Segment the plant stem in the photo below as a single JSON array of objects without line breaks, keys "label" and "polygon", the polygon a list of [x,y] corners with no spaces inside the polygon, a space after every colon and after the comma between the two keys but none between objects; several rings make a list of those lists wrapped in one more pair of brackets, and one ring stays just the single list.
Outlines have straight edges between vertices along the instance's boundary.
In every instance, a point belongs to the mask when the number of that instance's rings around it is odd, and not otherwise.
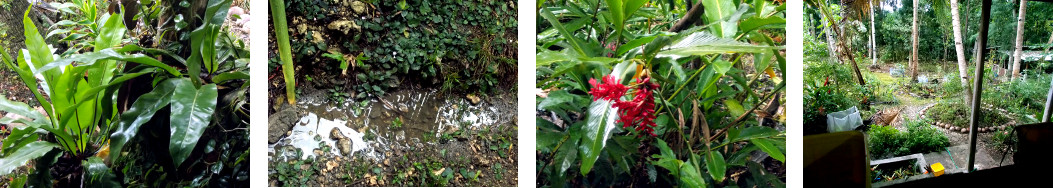
[{"label": "plant stem", "polygon": [[286,20],[286,16],[284,2],[280,0],[269,0],[272,18],[276,34],[276,40],[278,44],[280,59],[282,62],[282,70],[286,86],[287,99],[289,104],[295,104],[296,100],[295,89],[296,83],[291,51],[291,47],[289,41],[288,26]]},{"label": "plant stem", "polygon": [[[718,137],[722,134],[726,133],[727,129],[737,126],[737,124],[742,122],[750,113],[748,113],[753,111],[757,109],[757,108],[762,105],[757,104],[759,105],[755,105],[749,110],[745,111],[746,113],[743,114],[737,118],[726,127],[720,130],[709,139],[712,140]],[[765,101],[776,93],[781,89],[785,87],[785,82],[782,82],[773,90],[760,99],[761,101]]]}]

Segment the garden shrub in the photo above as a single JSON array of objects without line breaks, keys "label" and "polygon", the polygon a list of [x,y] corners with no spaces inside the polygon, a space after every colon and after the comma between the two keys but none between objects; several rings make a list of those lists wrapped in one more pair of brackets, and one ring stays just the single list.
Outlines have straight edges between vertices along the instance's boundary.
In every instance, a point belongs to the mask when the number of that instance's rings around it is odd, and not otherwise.
[{"label": "garden shrub", "polygon": [[[971,111],[970,107],[961,102],[961,100],[949,100],[947,101],[942,101],[929,109],[926,113],[931,115],[933,119],[939,122],[951,124],[958,127],[968,127],[969,125]],[[979,127],[989,127],[1003,125],[1009,122],[1010,120],[1006,115],[985,107],[981,107],[981,118]]]},{"label": "garden shrub", "polygon": [[[293,40],[292,47],[298,62],[336,72],[341,61],[320,57],[330,51],[341,51],[345,54],[361,54],[347,74],[354,82],[355,98],[365,98],[368,94],[380,95],[407,82],[421,83],[427,85],[443,86],[442,89],[463,92],[474,90],[489,92],[498,86],[510,86],[514,81],[516,63],[515,36],[517,25],[515,8],[507,1],[469,1],[438,0],[434,1],[373,1],[368,15],[359,13],[360,17],[352,17],[354,24],[360,26],[361,31],[348,34],[337,31],[324,31],[325,41],[312,42],[311,37],[320,31],[306,31],[297,35],[301,38]],[[320,14],[316,9],[337,5],[315,4],[313,0],[294,0],[290,5],[289,15],[310,20],[300,24],[331,24],[330,21],[338,19],[336,13],[323,10]]]},{"label": "garden shrub", "polygon": [[926,119],[916,119],[906,121],[904,125],[907,129],[906,131],[900,131],[893,126],[873,125],[869,131],[868,146],[869,153],[872,159],[880,159],[917,153],[926,153],[938,151],[950,145],[949,139],[941,132],[934,127],[930,126],[930,120]]},{"label": "garden shrub", "polygon": [[960,96],[965,88],[962,84],[960,80],[959,76],[957,72],[955,72],[946,74],[945,78],[950,78],[941,82],[942,91],[946,97],[956,96]]}]

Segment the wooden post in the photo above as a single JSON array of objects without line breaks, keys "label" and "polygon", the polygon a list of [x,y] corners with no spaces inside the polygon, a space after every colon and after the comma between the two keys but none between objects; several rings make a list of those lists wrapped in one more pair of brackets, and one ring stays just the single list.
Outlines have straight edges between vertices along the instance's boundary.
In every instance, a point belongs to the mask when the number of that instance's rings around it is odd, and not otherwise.
[{"label": "wooden post", "polygon": [[974,59],[975,63],[975,77],[973,94],[971,106],[969,140],[969,146],[968,165],[966,171],[970,172],[974,171],[975,155],[976,149],[979,118],[981,114],[980,109],[983,78],[983,59],[986,55],[987,39],[991,8],[991,0],[983,0],[982,3],[981,19],[977,39],[978,51]]}]

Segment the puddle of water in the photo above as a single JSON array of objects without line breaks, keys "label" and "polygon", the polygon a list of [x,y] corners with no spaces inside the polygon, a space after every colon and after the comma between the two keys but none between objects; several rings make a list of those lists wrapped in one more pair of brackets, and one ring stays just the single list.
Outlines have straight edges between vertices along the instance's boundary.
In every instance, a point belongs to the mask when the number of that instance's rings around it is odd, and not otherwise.
[{"label": "puddle of water", "polygon": [[[273,160],[287,160],[296,149],[302,152],[301,159],[316,157],[314,150],[320,149],[323,144],[331,148],[329,152],[334,156],[343,156],[335,138],[330,138],[332,129],[338,129],[343,135],[351,140],[352,154],[376,160],[382,160],[395,150],[419,147],[435,146],[443,133],[467,129],[478,130],[486,128],[494,129],[498,126],[513,121],[515,113],[515,105],[490,105],[486,104],[472,105],[464,99],[457,97],[438,97],[436,91],[405,91],[391,94],[380,99],[373,99],[361,110],[361,115],[354,114],[356,101],[332,101],[304,100],[299,104],[307,113],[285,138],[268,147]],[[402,128],[394,128],[392,123],[398,117],[402,122]],[[426,135],[431,137],[428,142],[423,142]],[[331,102],[337,105],[326,104]]]}]

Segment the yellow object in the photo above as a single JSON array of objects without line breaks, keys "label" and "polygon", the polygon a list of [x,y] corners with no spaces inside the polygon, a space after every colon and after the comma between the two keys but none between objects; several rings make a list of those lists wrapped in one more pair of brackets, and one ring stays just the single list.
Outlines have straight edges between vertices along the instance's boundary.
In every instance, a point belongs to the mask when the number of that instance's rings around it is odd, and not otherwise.
[{"label": "yellow object", "polygon": [[931,167],[934,176],[937,177],[944,174],[944,170],[945,170],[941,163],[934,163],[936,164],[932,164]]}]

